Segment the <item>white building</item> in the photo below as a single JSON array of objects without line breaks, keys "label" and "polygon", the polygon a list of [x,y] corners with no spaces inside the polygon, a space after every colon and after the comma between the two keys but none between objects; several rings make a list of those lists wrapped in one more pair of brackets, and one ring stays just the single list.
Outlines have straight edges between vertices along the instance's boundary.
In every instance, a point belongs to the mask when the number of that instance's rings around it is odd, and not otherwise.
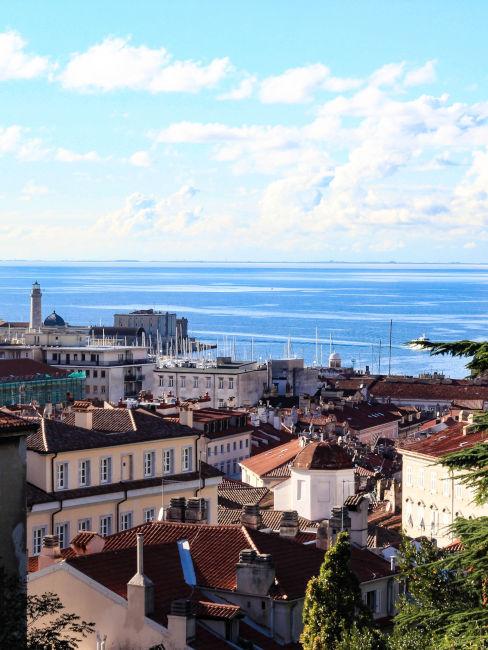
[{"label": "white building", "polygon": [[261,399],[267,383],[268,372],[266,366],[253,362],[243,362],[233,361],[227,357],[218,357],[216,363],[202,367],[194,362],[183,362],[180,366],[174,363],[160,366],[154,370],[155,381],[153,391],[154,395],[158,397],[174,396],[181,401],[193,399],[208,395],[210,399],[209,406],[215,408],[230,407],[253,406]]},{"label": "white building", "polygon": [[403,455],[402,484],[402,527],[408,536],[413,537],[426,536],[437,541],[438,546],[445,546],[454,540],[448,529],[457,517],[469,518],[480,516],[488,516],[488,505],[478,506],[473,503],[474,495],[472,490],[463,484],[445,467],[438,462],[446,454],[468,448],[487,439],[486,433],[470,433],[468,422],[459,422],[422,440],[411,443],[398,450]]},{"label": "white building", "polygon": [[308,442],[302,437],[303,447],[291,464],[289,478],[275,485],[273,489],[274,495],[274,507],[278,510],[296,510],[300,516],[313,521],[329,519],[333,508],[343,504],[345,499],[355,493],[354,480],[354,467],[351,459],[342,446],[326,442]]}]

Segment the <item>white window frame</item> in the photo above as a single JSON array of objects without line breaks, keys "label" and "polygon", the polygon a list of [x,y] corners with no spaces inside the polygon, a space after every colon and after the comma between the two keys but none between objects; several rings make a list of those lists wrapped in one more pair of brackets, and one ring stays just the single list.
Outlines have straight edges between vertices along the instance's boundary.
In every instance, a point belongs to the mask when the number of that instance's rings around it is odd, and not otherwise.
[{"label": "white window frame", "polygon": [[209,389],[213,386],[212,385],[211,377],[206,377],[206,388]]},{"label": "white window frame", "polygon": [[192,452],[193,450],[192,446],[186,446],[182,447],[181,454],[181,472],[192,472]]},{"label": "white window frame", "polygon": [[69,463],[65,461],[62,461],[55,464],[56,480],[56,490],[64,490],[68,489],[69,481]]},{"label": "white window frame", "polygon": [[37,526],[32,529],[32,555],[36,556],[40,554],[42,547],[43,540],[47,533],[48,528],[47,525],[40,525],[42,526]]},{"label": "white window frame", "polygon": [[168,386],[169,388],[173,388],[174,386],[174,376],[169,376],[168,379]]},{"label": "white window frame", "polygon": [[92,525],[91,518],[83,518],[78,520],[77,525],[78,532],[82,532],[91,531],[92,529]]},{"label": "white window frame", "polygon": [[108,484],[112,482],[112,457],[108,456],[103,456],[105,457],[100,458],[100,484]]},{"label": "white window frame", "polygon": [[131,511],[120,512],[119,521],[119,531],[125,531],[131,529],[133,526],[133,512]]},{"label": "white window frame", "polygon": [[186,388],[186,376],[182,375],[184,376],[180,376],[180,387],[182,388]]},{"label": "white window frame", "polygon": [[418,474],[418,487],[423,488],[424,488],[425,478],[425,472],[424,468],[420,468]]},{"label": "white window frame", "polygon": [[[99,531],[102,536],[106,536],[112,534],[113,522],[113,517],[110,513],[106,515],[101,515],[99,519]],[[104,531],[105,528],[105,533]]]},{"label": "white window frame", "polygon": [[63,549],[68,548],[70,540],[69,537],[69,522],[57,522],[55,525],[55,533],[59,539],[60,548]]},{"label": "white window frame", "polygon": [[163,474],[170,475],[174,473],[174,448],[168,449],[163,449],[162,456],[162,470]]},{"label": "white window frame", "polygon": [[218,380],[218,389],[222,390],[224,387],[224,379],[223,377],[219,377]]},{"label": "white window frame", "polygon": [[432,471],[430,475],[430,486],[431,492],[435,494],[437,491],[437,473]]},{"label": "white window frame", "polygon": [[193,387],[194,389],[198,389],[199,387],[199,378],[198,376],[194,376],[193,379]]},{"label": "white window frame", "polygon": [[156,519],[156,512],[154,507],[149,507],[151,508],[145,508],[143,511],[143,523],[147,523]]},{"label": "white window frame", "polygon": [[232,390],[234,389],[234,378],[230,377],[228,381],[229,389]]},{"label": "white window frame", "polygon": [[86,487],[90,486],[91,482],[91,463],[90,459],[80,459],[78,465],[78,483],[79,487]]},{"label": "white window frame", "polygon": [[406,482],[407,486],[412,487],[413,487],[413,472],[412,465],[408,464],[406,468]]},{"label": "white window frame", "polygon": [[144,474],[144,478],[149,478],[155,476],[155,450],[148,450],[144,452],[143,458]]}]

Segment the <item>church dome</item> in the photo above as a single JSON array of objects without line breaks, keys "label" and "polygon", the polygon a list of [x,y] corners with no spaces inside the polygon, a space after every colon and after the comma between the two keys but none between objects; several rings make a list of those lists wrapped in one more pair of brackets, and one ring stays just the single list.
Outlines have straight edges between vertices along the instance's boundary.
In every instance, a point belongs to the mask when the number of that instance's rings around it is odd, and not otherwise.
[{"label": "church dome", "polygon": [[48,315],[44,321],[44,326],[49,327],[65,327],[66,325],[64,319],[53,310],[53,311],[49,316]]},{"label": "church dome", "polygon": [[336,470],[353,468],[352,460],[344,448],[336,444],[327,442],[310,442],[302,449],[296,457],[292,465],[293,469],[316,470]]}]

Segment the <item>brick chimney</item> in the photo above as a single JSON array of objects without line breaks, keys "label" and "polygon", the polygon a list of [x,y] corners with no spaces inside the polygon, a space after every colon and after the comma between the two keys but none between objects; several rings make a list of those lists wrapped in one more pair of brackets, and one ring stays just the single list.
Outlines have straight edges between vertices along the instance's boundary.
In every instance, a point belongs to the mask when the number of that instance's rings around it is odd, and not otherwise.
[{"label": "brick chimney", "polygon": [[59,562],[63,559],[62,556],[58,535],[46,535],[43,539],[41,551],[38,557],[38,569],[40,570]]},{"label": "brick chimney", "polygon": [[330,538],[329,531],[329,524],[328,520],[324,520],[320,522],[320,523],[317,529],[316,536],[316,548],[325,551],[328,549],[329,539]]},{"label": "brick chimney", "polygon": [[297,535],[299,531],[299,526],[298,515],[297,511],[283,511],[280,523],[280,536],[285,538],[294,539]]},{"label": "brick chimney", "polygon": [[350,522],[350,539],[351,543],[360,548],[367,548],[368,526],[368,512],[369,500],[366,496],[359,499],[355,499],[359,502],[349,506],[348,507]]},{"label": "brick chimney", "polygon": [[272,560],[272,556],[268,554],[260,554],[251,549],[243,549],[239,555],[239,561],[236,566],[236,576],[237,592],[251,595],[266,596],[275,580],[275,568]]},{"label": "brick chimney", "polygon": [[205,498],[189,498],[187,501],[187,505],[185,515],[185,521],[191,523],[206,523],[207,519],[207,506]]},{"label": "brick chimney", "polygon": [[249,528],[257,530],[262,527],[262,517],[258,505],[254,504],[245,504],[242,509],[241,516],[241,524]]},{"label": "brick chimney", "polygon": [[185,497],[174,497],[170,499],[170,505],[166,512],[166,520],[173,522],[185,522],[186,518],[186,514],[187,504]]},{"label": "brick chimney", "polygon": [[137,572],[127,584],[128,615],[133,621],[136,627],[142,626],[145,616],[154,612],[154,587],[153,583],[143,572],[143,534],[137,533]]},{"label": "brick chimney", "polygon": [[175,650],[181,650],[186,649],[190,642],[194,640],[196,632],[196,621],[192,611],[192,603],[187,600],[181,599],[176,600],[171,603],[170,613],[167,617],[168,621],[167,629],[173,641]]}]

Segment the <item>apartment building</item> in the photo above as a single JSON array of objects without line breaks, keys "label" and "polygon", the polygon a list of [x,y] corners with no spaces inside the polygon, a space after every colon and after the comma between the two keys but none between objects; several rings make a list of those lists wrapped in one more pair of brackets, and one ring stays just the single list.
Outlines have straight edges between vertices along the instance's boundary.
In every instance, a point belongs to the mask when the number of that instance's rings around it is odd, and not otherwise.
[{"label": "apartment building", "polygon": [[190,427],[167,421],[160,417],[141,410],[88,408],[84,405],[71,413],[66,422],[42,419],[37,431],[29,436],[27,443],[28,517],[27,544],[30,556],[40,553],[43,537],[47,534],[58,535],[62,548],[67,547],[71,538],[80,530],[94,530],[104,536],[158,518],[161,507],[168,508],[171,497],[183,497],[187,499],[204,499],[205,518],[211,522],[217,522],[217,486],[221,479],[221,473],[200,460],[198,441],[199,433]]},{"label": "apartment building", "polygon": [[197,409],[183,408],[180,412],[179,421],[201,432],[200,447],[203,460],[228,476],[234,478],[240,478],[241,472],[239,463],[248,458],[251,452],[252,428],[247,422],[247,414],[240,411],[220,410],[206,407]]},{"label": "apartment building", "polygon": [[469,423],[460,421],[422,440],[404,444],[398,450],[403,457],[402,480],[402,528],[409,537],[426,536],[436,540],[438,546],[446,546],[453,540],[449,528],[457,517],[467,518],[488,515],[488,505],[478,506],[473,502],[474,494],[470,488],[462,484],[457,475],[452,473],[438,461],[446,454],[468,448],[480,442],[488,440],[488,432],[470,433]]},{"label": "apartment building", "polygon": [[180,365],[169,365],[156,368],[154,374],[155,378],[154,395],[163,397],[173,396],[182,401],[198,398],[204,395],[208,395],[210,399],[209,405],[213,408],[250,406],[254,406],[261,399],[268,382],[268,371],[266,365],[255,362],[243,362],[233,361],[228,357],[218,357],[215,364],[202,367],[196,363],[186,362]]},{"label": "apartment building", "polygon": [[[118,313],[114,314],[114,328],[142,328],[147,336],[152,338],[155,343],[157,336],[162,342],[176,338],[177,331],[177,318],[176,313],[164,312],[151,309],[141,309],[125,314]],[[182,335],[178,329],[178,334],[181,338]],[[188,332],[185,331],[185,337]]]},{"label": "apartment building", "polygon": [[154,383],[153,375],[154,363],[150,360],[146,347],[140,346],[106,345],[102,343],[83,346],[64,346],[43,348],[44,360],[47,364],[70,370],[84,371],[86,375],[85,388],[85,396],[90,399],[97,398],[101,400],[116,403],[120,400],[129,397],[136,397],[140,391],[151,391]]}]

